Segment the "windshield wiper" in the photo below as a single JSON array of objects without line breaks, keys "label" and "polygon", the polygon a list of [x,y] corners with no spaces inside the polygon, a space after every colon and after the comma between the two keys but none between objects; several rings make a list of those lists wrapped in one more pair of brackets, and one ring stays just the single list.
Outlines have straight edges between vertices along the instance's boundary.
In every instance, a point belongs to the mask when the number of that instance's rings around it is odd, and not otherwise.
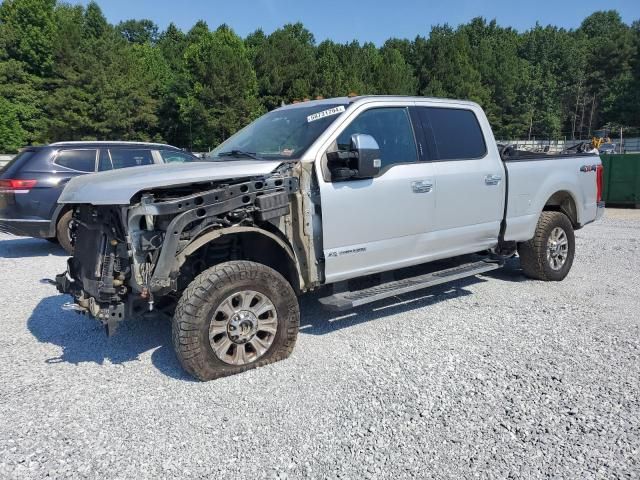
[{"label": "windshield wiper", "polygon": [[248,152],[240,150],[231,150],[229,151],[221,152],[216,155],[216,157],[244,157],[259,160],[263,160],[263,158],[257,156],[255,152]]}]

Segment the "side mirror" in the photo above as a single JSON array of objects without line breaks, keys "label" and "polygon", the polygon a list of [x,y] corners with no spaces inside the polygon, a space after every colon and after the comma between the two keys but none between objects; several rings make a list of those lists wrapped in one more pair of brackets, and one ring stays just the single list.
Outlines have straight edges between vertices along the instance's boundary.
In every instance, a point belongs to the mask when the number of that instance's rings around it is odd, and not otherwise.
[{"label": "side mirror", "polygon": [[381,160],[380,149],[375,139],[371,135],[365,134],[353,134],[351,138],[350,147],[350,151],[355,154],[355,178],[371,178],[376,176],[379,172],[381,168]]},{"label": "side mirror", "polygon": [[328,170],[331,181],[342,181],[354,179],[362,179],[375,177],[379,172],[381,168],[380,150],[376,141],[372,136],[365,134],[352,134],[348,150],[340,150],[335,142],[329,152],[327,152]]}]

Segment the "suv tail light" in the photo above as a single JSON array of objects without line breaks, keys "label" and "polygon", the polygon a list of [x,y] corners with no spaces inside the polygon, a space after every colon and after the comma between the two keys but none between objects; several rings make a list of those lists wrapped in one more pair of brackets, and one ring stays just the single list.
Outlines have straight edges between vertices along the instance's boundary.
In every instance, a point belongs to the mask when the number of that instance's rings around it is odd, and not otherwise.
[{"label": "suv tail light", "polygon": [[596,176],[597,198],[597,202],[601,202],[602,201],[603,191],[603,165],[601,164],[596,166]]},{"label": "suv tail light", "polygon": [[0,179],[0,193],[4,192],[19,193],[27,193],[36,185],[37,181],[35,180],[11,179]]}]

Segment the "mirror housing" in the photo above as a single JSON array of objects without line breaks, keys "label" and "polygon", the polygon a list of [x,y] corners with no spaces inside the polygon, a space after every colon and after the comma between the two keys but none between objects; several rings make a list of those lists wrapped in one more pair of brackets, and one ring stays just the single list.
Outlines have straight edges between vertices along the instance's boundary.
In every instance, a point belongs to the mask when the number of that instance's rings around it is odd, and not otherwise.
[{"label": "mirror housing", "polygon": [[331,181],[342,181],[356,179],[365,179],[377,176],[381,168],[380,150],[376,141],[372,136],[365,134],[352,134],[348,151],[338,150],[337,144],[327,153],[328,169]]},{"label": "mirror housing", "polygon": [[375,139],[371,135],[365,134],[353,134],[351,138],[350,151],[355,154],[354,165],[356,171],[354,176],[357,178],[373,178],[378,174],[381,168],[380,148]]}]

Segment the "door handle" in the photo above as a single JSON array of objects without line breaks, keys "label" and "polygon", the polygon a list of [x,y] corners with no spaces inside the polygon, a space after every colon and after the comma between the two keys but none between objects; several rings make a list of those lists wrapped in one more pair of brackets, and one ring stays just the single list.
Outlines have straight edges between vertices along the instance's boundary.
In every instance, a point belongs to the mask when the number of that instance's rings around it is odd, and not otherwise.
[{"label": "door handle", "polygon": [[411,182],[411,187],[413,192],[416,193],[427,193],[431,192],[433,188],[433,184],[429,181],[425,180],[421,180],[419,181],[415,181]]},{"label": "door handle", "polygon": [[486,175],[484,180],[486,185],[492,186],[493,185],[498,185],[502,179],[503,178],[499,175],[492,174]]}]

